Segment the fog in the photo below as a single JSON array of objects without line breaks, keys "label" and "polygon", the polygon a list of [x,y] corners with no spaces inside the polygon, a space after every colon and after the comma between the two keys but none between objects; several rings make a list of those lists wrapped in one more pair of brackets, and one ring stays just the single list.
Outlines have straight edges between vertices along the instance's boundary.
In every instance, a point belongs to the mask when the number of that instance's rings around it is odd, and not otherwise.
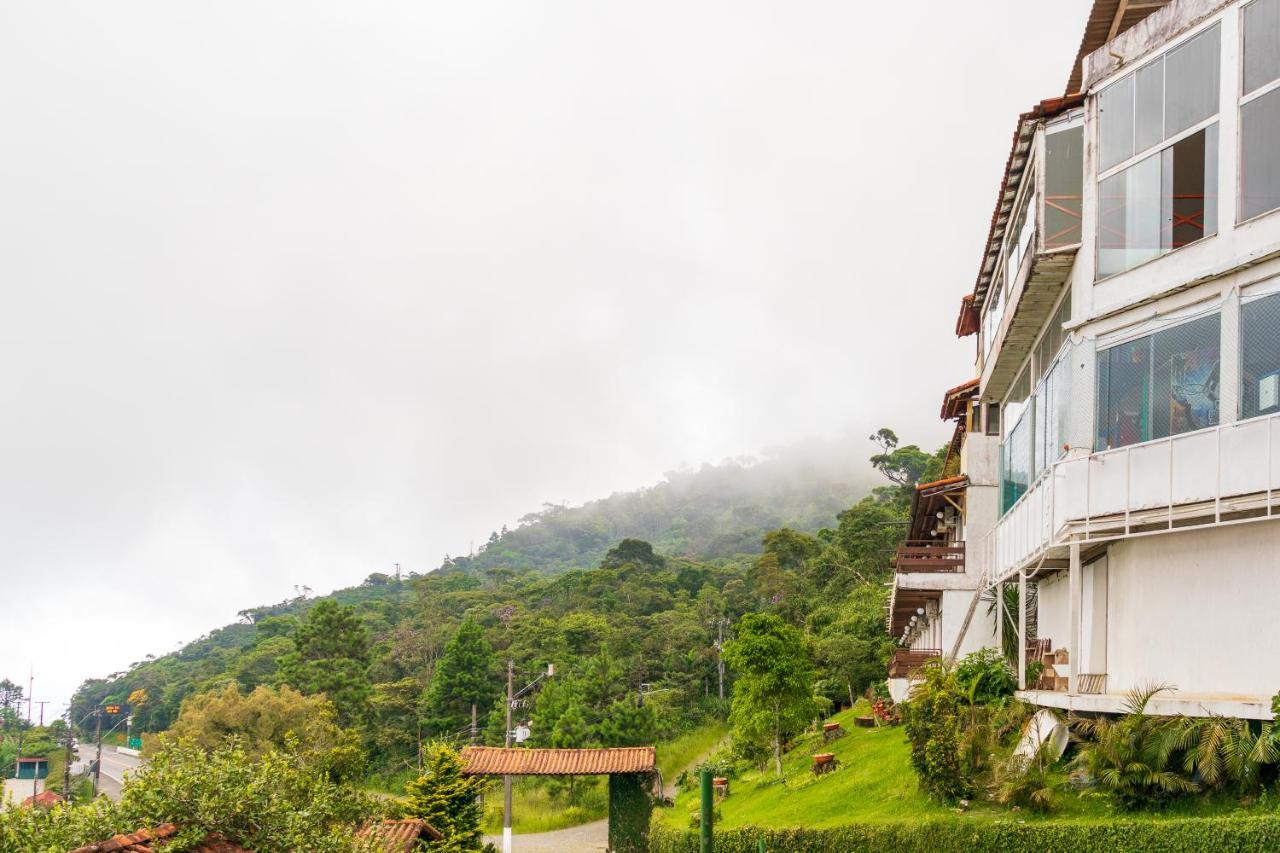
[{"label": "fog", "polygon": [[981,4],[474,2],[8,2],[0,5],[0,657],[0,677],[35,678],[35,693],[55,714],[82,678],[109,674],[232,620],[239,609],[281,599],[302,583],[322,592],[394,565],[423,572],[547,501],[575,503],[657,481],[662,472],[814,436],[855,436],[886,423],[908,440],[935,447],[947,434],[937,417],[941,391],[970,377],[973,343],[951,335],[959,300],[972,286],[1017,113],[1063,89],[1090,4],[999,1]]}]

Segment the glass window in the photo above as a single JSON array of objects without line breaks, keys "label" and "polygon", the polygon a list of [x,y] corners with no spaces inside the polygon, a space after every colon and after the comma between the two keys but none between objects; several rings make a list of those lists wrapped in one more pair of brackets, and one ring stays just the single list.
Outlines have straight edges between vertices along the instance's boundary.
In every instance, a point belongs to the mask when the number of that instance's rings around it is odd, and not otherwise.
[{"label": "glass window", "polygon": [[1243,105],[1241,109],[1241,185],[1240,220],[1248,219],[1280,207],[1280,143],[1280,89],[1275,89]]},{"label": "glass window", "polygon": [[988,290],[987,296],[989,303],[983,327],[984,345],[984,352],[990,355],[1003,318],[1002,289],[1002,283],[1000,278],[996,278]]},{"label": "glass window", "polygon": [[1280,294],[1245,302],[1241,307],[1242,343],[1242,359],[1241,372],[1242,382],[1241,407],[1242,417],[1247,418],[1280,412]]},{"label": "glass window", "polygon": [[1098,99],[1098,120],[1099,172],[1105,172],[1125,161],[1216,115],[1218,111],[1220,70],[1220,29],[1215,25],[1104,89]]},{"label": "glass window", "polygon": [[1280,0],[1256,0],[1243,7],[1243,94],[1248,94],[1280,77]]},{"label": "glass window", "polygon": [[1098,448],[1113,448],[1212,426],[1218,423],[1220,337],[1220,315],[1215,314],[1169,328],[1101,352],[1098,357]]},{"label": "glass window", "polygon": [[1046,152],[1044,214],[1044,245],[1046,250],[1075,245],[1081,243],[1081,208],[1083,165],[1083,126],[1077,126],[1046,134]]},{"label": "glass window", "polygon": [[1106,171],[1134,155],[1134,75],[1128,75],[1102,91],[1098,101],[1098,119],[1099,171]]},{"label": "glass window", "polygon": [[1220,83],[1219,34],[1217,25],[1168,52],[1165,57],[1165,84],[1164,139],[1169,138],[1217,114]]},{"label": "glass window", "polygon": [[1031,419],[1029,408],[1023,417],[1012,428],[1002,448],[1001,460],[1003,472],[1001,486],[1001,512],[1007,512],[1028,489],[1032,480],[1031,471]]},{"label": "glass window", "polygon": [[1101,181],[1099,187],[1097,276],[1101,278],[1121,272],[1202,238],[1216,233],[1217,177],[1217,127],[1216,123]]}]

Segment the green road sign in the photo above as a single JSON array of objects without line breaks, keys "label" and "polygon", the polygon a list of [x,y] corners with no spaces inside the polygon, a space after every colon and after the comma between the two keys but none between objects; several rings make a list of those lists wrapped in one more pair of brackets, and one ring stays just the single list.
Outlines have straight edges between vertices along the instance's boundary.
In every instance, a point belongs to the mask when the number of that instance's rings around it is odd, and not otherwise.
[{"label": "green road sign", "polygon": [[142,749],[142,741],[141,737],[129,737],[127,744],[128,748],[138,750]]}]

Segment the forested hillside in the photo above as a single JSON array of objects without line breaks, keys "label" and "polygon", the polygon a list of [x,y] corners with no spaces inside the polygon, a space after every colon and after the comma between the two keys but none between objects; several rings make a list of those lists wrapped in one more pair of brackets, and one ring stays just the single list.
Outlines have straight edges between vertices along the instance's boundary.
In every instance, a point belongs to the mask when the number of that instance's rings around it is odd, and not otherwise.
[{"label": "forested hillside", "polygon": [[[260,686],[274,689],[253,701],[288,704],[293,697],[323,694],[333,705],[334,724],[355,740],[370,770],[401,768],[416,757],[420,739],[468,737],[474,704],[483,739],[501,740],[505,661],[514,660],[518,687],[555,665],[556,674],[530,693],[526,712],[534,743],[560,746],[644,743],[676,734],[727,709],[718,699],[717,639],[731,637],[745,613],[773,613],[801,631],[819,678],[815,688],[831,702],[847,702],[883,675],[889,644],[882,627],[889,556],[901,535],[910,482],[870,490],[872,444],[859,442],[860,467],[831,465],[830,456],[805,447],[758,463],[735,462],[672,475],[656,486],[571,509],[552,507],[497,535],[475,556],[448,560],[442,570],[408,577],[372,574],[361,585],[320,598],[306,596],[242,612],[243,622],[220,629],[170,655],[137,663],[125,673],[85,682],[74,699],[74,720],[107,701],[129,706],[136,731],[161,732],[180,719],[180,731],[196,735],[206,717],[225,728],[229,718],[259,713],[246,696]],[[908,482],[938,467],[938,457],[891,445],[874,466]]]}]

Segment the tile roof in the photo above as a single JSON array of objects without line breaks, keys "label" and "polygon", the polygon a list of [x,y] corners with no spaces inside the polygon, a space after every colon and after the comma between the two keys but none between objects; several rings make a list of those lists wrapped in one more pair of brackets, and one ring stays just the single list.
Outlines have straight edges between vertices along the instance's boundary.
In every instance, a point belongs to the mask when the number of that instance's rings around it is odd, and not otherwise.
[{"label": "tile roof", "polygon": [[1082,68],[1084,58],[1123,32],[1129,29],[1166,4],[1168,0],[1096,0],[1093,4],[1067,84],[1065,94],[1070,95],[1080,92],[1082,81]]},{"label": "tile roof", "polygon": [[425,837],[431,840],[442,840],[442,834],[425,821],[418,819],[406,819],[402,820],[385,820],[379,823],[368,825],[358,833],[356,837],[374,840],[377,849],[383,853],[410,853],[415,850],[419,839]]},{"label": "tile roof", "polygon": [[[151,829],[141,829],[133,833],[114,836],[110,839],[71,850],[67,853],[154,853],[160,849],[152,843],[170,838],[178,832],[178,827],[170,822]],[[196,846],[189,849],[191,853],[250,853],[252,852],[229,842],[219,834],[209,834]]]},{"label": "tile roof", "polygon": [[29,806],[34,805],[40,807],[47,808],[59,803],[64,802],[65,798],[55,791],[49,790],[44,790],[33,797],[28,795],[22,802],[22,806]]},{"label": "tile roof", "polygon": [[595,775],[617,773],[653,773],[656,769],[656,752],[654,747],[636,747],[593,749],[539,749],[476,747],[464,747],[461,755],[464,773],[474,775],[537,775],[547,776],[570,775]]}]

